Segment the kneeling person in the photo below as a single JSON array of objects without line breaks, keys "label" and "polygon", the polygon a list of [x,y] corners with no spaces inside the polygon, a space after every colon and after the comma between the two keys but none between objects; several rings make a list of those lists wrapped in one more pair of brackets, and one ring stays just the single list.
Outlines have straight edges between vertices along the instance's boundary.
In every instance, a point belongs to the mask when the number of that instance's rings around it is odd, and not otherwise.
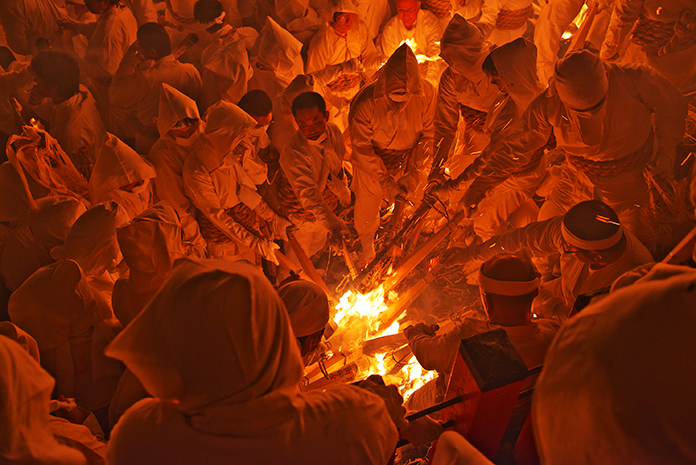
[{"label": "kneeling person", "polygon": [[351,198],[342,164],[345,151],[344,139],[337,126],[329,122],[324,99],[316,92],[304,92],[294,99],[292,106],[292,112],[299,129],[290,140],[280,157],[281,175],[278,188],[279,201],[283,208],[283,212],[298,228],[295,236],[306,254],[310,257],[323,248],[328,234],[337,239],[348,232],[346,225],[334,212],[339,202],[344,206],[350,205]]}]

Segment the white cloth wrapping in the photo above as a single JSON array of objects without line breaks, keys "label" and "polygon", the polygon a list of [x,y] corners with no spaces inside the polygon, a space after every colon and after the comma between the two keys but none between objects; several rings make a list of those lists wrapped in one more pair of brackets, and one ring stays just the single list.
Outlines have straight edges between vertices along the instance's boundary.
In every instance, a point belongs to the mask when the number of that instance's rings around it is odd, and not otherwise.
[{"label": "white cloth wrapping", "polygon": [[334,463],[387,463],[397,439],[397,432],[382,401],[370,393],[351,386],[338,386],[323,392],[300,394],[297,387],[302,375],[302,363],[298,346],[282,302],[264,276],[254,267],[237,263],[185,259],[179,262],[165,285],[140,315],[118,336],[107,350],[108,355],[123,361],[155,398],[138,402],[126,412],[112,433],[107,453],[107,463],[133,465],[165,462],[174,465],[195,462],[214,464],[320,463],[328,460]]},{"label": "white cloth wrapping", "polygon": [[534,395],[532,416],[538,452],[543,462],[551,465],[563,463],[584,464],[612,463],[651,464],[687,464],[696,461],[696,426],[692,420],[696,407],[696,381],[691,354],[696,350],[693,334],[696,329],[695,314],[688,310],[696,306],[696,270],[681,266],[681,273],[663,275],[658,267],[635,284],[613,293],[598,303],[590,305],[566,324],[550,348],[544,369],[537,383]]},{"label": "white cloth wrapping", "polygon": [[489,460],[463,437],[458,433],[454,431],[445,431],[438,439],[434,454],[431,463],[433,465],[492,465],[493,462]]},{"label": "white cloth wrapping", "polygon": [[500,29],[496,27],[496,22],[501,10],[515,11],[527,8],[532,4],[532,0],[486,0],[481,3],[481,16],[476,22],[479,27],[486,32],[486,37],[489,42],[496,46],[501,46],[523,36],[527,28],[527,21],[520,27],[513,29]]},{"label": "white cloth wrapping", "polygon": [[[490,176],[496,172],[496,167],[499,163],[497,149],[534,99],[543,89],[536,76],[536,48],[534,44],[521,38],[492,50],[491,56],[501,81],[504,85],[504,91],[499,94],[489,109],[486,126],[490,133],[490,142],[479,156],[466,169],[461,178],[462,182],[473,179],[476,186],[483,191]],[[474,232],[485,240],[492,236],[503,232],[511,214],[530,199],[545,176],[545,163],[543,159],[539,163],[539,167],[521,176],[512,176],[505,180],[503,184],[488,194],[486,198],[479,206],[479,214],[474,216]]]},{"label": "white cloth wrapping", "polygon": [[[151,179],[156,176],[155,168],[131,148],[113,135],[109,134],[107,140],[98,154],[90,180],[90,198],[95,203],[113,200],[119,204],[130,218],[137,216],[150,206],[152,201],[152,192]],[[126,191],[120,188],[140,181],[144,182],[140,187],[134,188],[132,192]]]},{"label": "white cloth wrapping", "polygon": [[55,440],[49,427],[49,402],[54,383],[51,377],[19,344],[4,336],[0,336],[0,459],[5,464],[9,465],[30,463],[40,465],[83,465],[87,463],[83,455],[79,452],[61,444]]},{"label": "white cloth wrapping", "polygon": [[112,201],[98,204],[90,208],[75,221],[67,235],[63,246],[55,247],[51,252],[52,257],[56,259],[67,258],[76,261],[87,276],[95,278],[101,276],[104,272],[113,270],[119,264],[123,258],[118,245],[116,235],[117,228],[128,222],[129,218],[121,207],[117,203]]},{"label": "white cloth wrapping", "polygon": [[268,130],[268,134],[271,140],[273,146],[280,154],[285,149],[286,145],[298,129],[292,113],[292,103],[299,94],[312,91],[317,92],[319,89],[315,78],[311,75],[302,74],[296,77],[284,90],[273,99],[273,120]]}]

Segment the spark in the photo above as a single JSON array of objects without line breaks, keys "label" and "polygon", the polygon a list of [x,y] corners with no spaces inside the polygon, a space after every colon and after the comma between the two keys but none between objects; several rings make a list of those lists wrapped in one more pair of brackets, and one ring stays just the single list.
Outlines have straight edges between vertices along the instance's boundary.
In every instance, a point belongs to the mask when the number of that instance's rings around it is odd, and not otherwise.
[{"label": "spark", "polygon": [[680,165],[683,166],[694,154],[694,152],[690,152],[687,156],[681,163]]},{"label": "spark", "polygon": [[495,242],[488,247],[491,248],[492,248],[496,246],[497,245]]},{"label": "spark", "polygon": [[609,218],[605,216],[600,215],[596,215],[596,220],[607,224],[611,224],[615,225],[620,226],[620,223],[613,221]]}]

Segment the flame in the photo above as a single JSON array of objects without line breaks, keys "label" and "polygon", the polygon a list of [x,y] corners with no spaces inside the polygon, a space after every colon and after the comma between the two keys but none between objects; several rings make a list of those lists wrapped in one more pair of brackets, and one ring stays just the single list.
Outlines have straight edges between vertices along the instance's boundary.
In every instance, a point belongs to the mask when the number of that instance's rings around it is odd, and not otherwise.
[{"label": "flame", "polygon": [[[399,334],[399,323],[395,322],[388,327],[383,327],[380,317],[389,307],[388,303],[397,300],[398,294],[392,290],[385,299],[384,286],[379,287],[365,294],[348,290],[340,299],[335,308],[334,322],[339,328],[330,339],[332,347],[337,347],[337,352],[346,353],[362,352],[362,345],[366,340],[377,337]],[[383,376],[386,384],[396,384],[405,400],[416,390],[435,377],[437,373],[424,370],[410,352],[408,345],[404,344],[400,347],[370,356],[364,355],[358,364],[359,372],[357,379],[363,379],[374,374]]]},{"label": "flame", "polygon": [[[573,20],[571,24],[567,30],[561,35],[562,39],[566,40],[571,38],[577,30],[579,30],[581,26],[586,18],[588,7],[585,3],[578,14]],[[568,30],[574,26],[575,31],[574,31]]]},{"label": "flame", "polygon": [[416,58],[419,64],[428,61],[436,61],[439,57],[430,57],[426,55],[422,54],[418,54],[417,51],[418,46],[414,39],[410,38],[412,39],[407,39],[402,41],[399,45],[399,47],[404,44],[404,43],[408,45],[416,56]]}]

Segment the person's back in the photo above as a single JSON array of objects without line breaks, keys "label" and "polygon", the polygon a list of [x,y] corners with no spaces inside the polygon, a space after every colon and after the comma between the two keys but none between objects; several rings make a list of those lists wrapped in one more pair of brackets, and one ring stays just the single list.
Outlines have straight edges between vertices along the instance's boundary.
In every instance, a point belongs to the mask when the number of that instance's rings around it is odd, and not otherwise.
[{"label": "person's back", "polygon": [[[333,463],[386,463],[393,451],[397,438],[396,430],[381,399],[354,386],[337,386],[322,392],[300,393],[298,384],[302,375],[302,363],[297,342],[290,328],[290,321],[280,299],[262,274],[251,266],[211,260],[203,261],[183,260],[177,265],[164,287],[135,321],[124,330],[107,350],[108,354],[125,362],[155,399],[141,400],[125,413],[113,431],[107,453],[107,463],[132,465],[158,463],[179,464],[201,463],[218,464],[320,463],[329,460]],[[211,363],[200,364],[200,357],[207,357]],[[239,310],[230,314],[228,305],[233,305]],[[168,330],[161,331],[162,321],[167,321]]]},{"label": "person's back", "polygon": [[0,3],[0,18],[8,46],[16,53],[22,55],[29,55],[36,52],[36,41],[41,38],[50,39],[54,34],[59,21],[67,18],[67,14],[63,11],[51,0],[5,0]]},{"label": "person's back", "polygon": [[88,89],[80,84],[80,69],[77,61],[65,52],[45,51],[36,55],[31,62],[31,68],[36,76],[38,85],[35,91],[43,100],[35,109],[36,113],[49,123],[49,132],[59,143],[85,180],[89,180],[98,153],[106,139],[107,134],[94,99]]},{"label": "person's back", "polygon": [[[146,23],[138,29],[138,51],[127,53],[122,61],[109,89],[111,106],[128,109],[134,107],[139,124],[136,136],[136,149],[142,154],[146,154],[158,138],[156,119],[158,115],[161,86],[166,83],[198,102],[200,98],[202,83],[198,71],[193,65],[178,62],[171,52],[171,43],[164,26],[157,23]],[[144,55],[141,59],[139,55]]]}]

